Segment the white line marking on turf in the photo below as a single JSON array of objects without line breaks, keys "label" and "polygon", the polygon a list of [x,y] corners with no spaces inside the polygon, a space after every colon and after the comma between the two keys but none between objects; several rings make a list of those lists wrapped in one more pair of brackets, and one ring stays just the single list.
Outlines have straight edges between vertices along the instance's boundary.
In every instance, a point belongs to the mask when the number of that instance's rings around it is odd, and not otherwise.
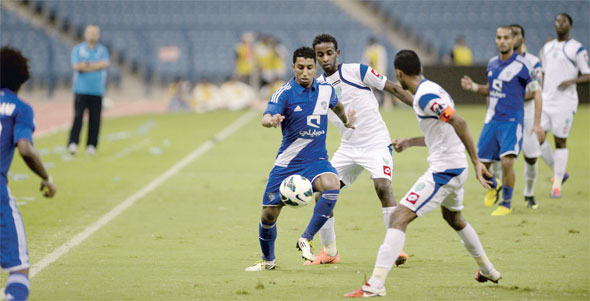
[{"label": "white line marking on turf", "polygon": [[80,244],[97,231],[115,218],[131,206],[138,200],[154,190],[167,180],[193,161],[197,159],[213,147],[216,143],[224,140],[252,119],[259,112],[248,111],[213,137],[213,138],[206,141],[200,146],[175,164],[162,174],[125,200],[88,227],[49,254],[32,266],[30,273],[30,278],[32,278],[48,266],[70,251],[73,248]]},{"label": "white line marking on turf", "polygon": [[120,151],[108,157],[107,157],[106,161],[111,161],[122,158],[123,157],[143,147],[148,145],[151,141],[152,140],[148,138],[139,142],[127,147]]}]

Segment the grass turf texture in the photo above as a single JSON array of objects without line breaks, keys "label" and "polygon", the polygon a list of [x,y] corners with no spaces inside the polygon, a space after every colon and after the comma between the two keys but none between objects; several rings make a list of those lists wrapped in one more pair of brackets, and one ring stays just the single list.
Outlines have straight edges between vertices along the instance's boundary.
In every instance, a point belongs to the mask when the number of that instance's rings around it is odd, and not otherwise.
[{"label": "grass turf texture", "polygon": [[[253,300],[340,299],[344,293],[354,290],[371,274],[377,251],[385,232],[379,203],[368,174],[364,172],[352,187],[342,192],[335,210],[337,240],[342,260],[340,264],[305,267],[294,244],[307,225],[313,206],[298,209],[284,208],[278,223],[277,270],[263,273],[246,273],[244,268],[259,259],[258,230],[262,193],[281,139],[280,130],[262,128],[257,117],[171,178],[78,246],[33,278],[31,300],[59,300],[248,299]],[[484,191],[474,179],[472,166],[466,188],[464,215],[478,232],[489,257],[504,277],[498,285],[477,283],[472,279],[477,267],[452,229],[447,226],[438,209],[410,224],[404,249],[410,256],[407,265],[392,270],[387,281],[388,296],[403,299],[587,299],[590,293],[589,230],[589,107],[580,106],[568,144],[570,151],[568,169],[571,177],[564,186],[561,199],[549,199],[551,170],[540,160],[536,192],[539,210],[527,209],[522,196],[524,182],[522,153],[515,165],[517,179],[513,203],[514,213],[505,217],[490,217],[492,209],[483,206]],[[44,200],[38,192],[38,178],[26,169],[19,155],[15,155],[12,172],[9,186],[19,203],[27,231],[31,261],[35,263],[100,217],[240,116],[240,112],[219,112],[202,115],[187,114],[155,115],[109,119],[103,124],[98,156],[90,157],[81,151],[71,160],[61,152],[67,136],[64,132],[37,139],[35,145],[41,152],[59,189],[56,199]],[[427,168],[427,148],[411,148],[400,154],[394,154],[393,190],[397,199],[401,198]],[[412,110],[400,109],[382,113],[393,138],[420,135]],[[462,106],[457,110],[467,121],[476,141],[486,112],[481,106]],[[328,133],[328,148],[330,155],[338,148],[340,136],[332,125]],[[1,274],[0,283],[5,284],[7,274]],[[316,235],[316,252],[321,243]]]}]

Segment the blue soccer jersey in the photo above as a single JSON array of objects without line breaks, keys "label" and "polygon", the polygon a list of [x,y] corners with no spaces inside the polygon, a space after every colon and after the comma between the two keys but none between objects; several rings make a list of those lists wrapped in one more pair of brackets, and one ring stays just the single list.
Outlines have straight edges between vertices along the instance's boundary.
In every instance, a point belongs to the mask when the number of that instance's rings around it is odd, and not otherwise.
[{"label": "blue soccer jersey", "polygon": [[7,174],[12,161],[16,144],[21,139],[26,139],[32,142],[32,134],[35,127],[32,107],[20,100],[13,92],[8,89],[1,89],[0,92],[0,181],[1,189],[0,193],[1,201],[4,202],[8,200],[7,179]]},{"label": "blue soccer jersey", "polygon": [[524,107],[524,99],[526,87],[534,78],[533,67],[522,57],[515,52],[508,60],[502,60],[497,56],[493,57],[489,62],[486,69],[489,86],[489,100],[487,113],[485,123],[487,123],[491,120],[500,121],[515,121],[521,124],[523,123]]},{"label": "blue soccer jersey", "polygon": [[315,80],[310,88],[303,88],[293,78],[273,94],[264,113],[273,115],[280,114],[286,117],[281,124],[283,139],[274,165],[284,167],[292,165],[309,163],[318,160],[327,160],[328,156],[326,148],[327,116],[328,110],[339,102],[332,86],[327,83],[320,83]]}]

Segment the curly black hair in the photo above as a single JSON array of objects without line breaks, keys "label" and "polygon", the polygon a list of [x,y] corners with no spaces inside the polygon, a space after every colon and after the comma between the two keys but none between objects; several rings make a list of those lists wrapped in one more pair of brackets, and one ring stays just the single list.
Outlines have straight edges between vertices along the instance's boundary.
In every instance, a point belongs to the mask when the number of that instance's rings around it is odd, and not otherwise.
[{"label": "curly black hair", "polygon": [[338,44],[336,39],[332,36],[328,34],[320,34],[314,38],[314,40],[312,44],[312,46],[315,50],[315,46],[322,43],[332,43],[334,46],[335,50],[338,50]]},{"label": "curly black hair", "polygon": [[300,57],[306,58],[310,58],[314,60],[315,63],[316,59],[315,51],[309,47],[303,46],[304,47],[300,47],[294,51],[293,56],[293,63],[295,63],[297,58]]},{"label": "curly black hair", "polygon": [[1,71],[0,78],[0,88],[7,88],[14,92],[18,92],[22,84],[28,80],[30,76],[28,62],[27,58],[18,50],[8,46],[3,46],[0,50],[0,67]]}]

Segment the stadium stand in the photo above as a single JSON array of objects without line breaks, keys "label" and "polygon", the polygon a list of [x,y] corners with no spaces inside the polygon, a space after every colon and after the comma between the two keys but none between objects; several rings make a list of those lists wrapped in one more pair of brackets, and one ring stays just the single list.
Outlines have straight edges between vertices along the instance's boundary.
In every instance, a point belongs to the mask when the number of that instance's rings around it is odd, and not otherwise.
[{"label": "stadium stand", "polygon": [[[19,17],[3,9],[0,13],[0,26],[2,29],[2,34],[0,40],[0,45],[9,45],[20,50],[28,57],[31,71],[31,79],[29,85],[43,85],[49,87],[50,92],[58,84],[69,85],[72,79],[72,71],[70,61],[70,56],[73,45],[67,44],[58,38],[47,34],[43,29],[34,27]],[[112,66],[109,71],[109,78],[117,83],[120,79],[120,72],[116,66]]]},{"label": "stadium stand", "polygon": [[494,41],[495,28],[500,25],[518,23],[525,28],[528,50],[537,55],[547,36],[555,36],[552,19],[560,12],[567,12],[574,19],[571,37],[578,40],[588,48],[590,40],[590,1],[557,1],[535,0],[503,1],[463,0],[448,0],[444,1],[426,0],[409,1],[391,0],[373,0],[377,8],[385,12],[415,36],[426,41],[438,50],[441,56],[449,53],[458,34],[463,34],[466,38],[467,44],[472,48],[475,63],[484,64],[497,53]]},{"label": "stadium stand", "polygon": [[[102,28],[101,40],[126,59],[144,69],[159,75],[164,83],[169,82],[176,76],[196,80],[204,78],[218,81],[227,78],[233,72],[234,46],[239,40],[242,32],[249,31],[271,35],[280,40],[290,53],[296,48],[302,45],[310,45],[315,35],[325,32],[331,33],[340,41],[343,61],[356,62],[360,61],[364,44],[373,33],[330,2],[321,2],[322,9],[318,9],[319,4],[314,1],[193,1],[84,1],[62,0],[35,0],[34,3],[66,23],[79,33],[85,25],[91,23],[97,24]],[[164,62],[158,59],[158,54],[162,47],[175,46],[181,52],[178,60]],[[377,36],[380,42],[393,51],[394,47],[381,37]],[[301,23],[301,16],[306,16],[305,23]],[[285,58],[286,63],[290,64],[290,58]]]}]

